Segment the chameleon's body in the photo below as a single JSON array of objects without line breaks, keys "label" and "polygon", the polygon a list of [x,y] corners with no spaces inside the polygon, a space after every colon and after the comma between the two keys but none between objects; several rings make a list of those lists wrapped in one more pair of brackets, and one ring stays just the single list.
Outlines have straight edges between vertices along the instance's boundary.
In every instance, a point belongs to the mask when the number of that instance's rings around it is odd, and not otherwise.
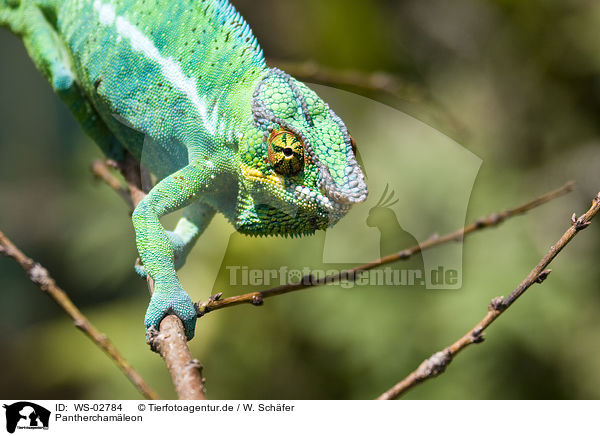
[{"label": "chameleon's body", "polygon": [[[146,327],[157,326],[166,313],[173,312],[183,320],[188,338],[193,337],[196,315],[192,302],[178,281],[175,270],[182,265],[189,250],[214,215],[220,211],[243,233],[267,235],[306,234],[333,224],[346,213],[350,205],[366,199],[365,179],[355,159],[352,141],[344,124],[313,91],[279,70],[267,68],[260,48],[247,24],[226,0],[0,0],[0,22],[22,38],[31,57],[87,132],[110,158],[121,159],[125,149],[145,164],[160,180],[134,211],[133,218],[138,248],[143,265],[139,272],[151,274],[156,287],[146,315]],[[159,223],[160,216],[185,206],[184,215],[173,232],[166,232]]]}]

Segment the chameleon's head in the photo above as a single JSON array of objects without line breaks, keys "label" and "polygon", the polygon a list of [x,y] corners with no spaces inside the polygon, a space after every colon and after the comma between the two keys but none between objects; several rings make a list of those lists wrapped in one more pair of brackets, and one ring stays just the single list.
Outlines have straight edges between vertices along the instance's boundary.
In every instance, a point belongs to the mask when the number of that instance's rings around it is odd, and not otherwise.
[{"label": "chameleon's head", "polygon": [[312,90],[278,69],[271,69],[259,83],[252,99],[252,125],[240,142],[241,176],[236,223],[239,231],[250,234],[309,234],[332,225],[347,213],[352,204],[359,203],[366,199],[367,191],[363,173],[356,160],[354,142],[343,122]]}]

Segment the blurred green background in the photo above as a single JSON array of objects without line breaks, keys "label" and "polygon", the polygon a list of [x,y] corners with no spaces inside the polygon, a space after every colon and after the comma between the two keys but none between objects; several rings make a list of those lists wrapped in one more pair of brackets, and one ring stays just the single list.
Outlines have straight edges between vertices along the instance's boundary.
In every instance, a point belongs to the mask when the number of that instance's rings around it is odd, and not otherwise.
[{"label": "blurred green background", "polygon": [[[569,180],[577,181],[577,191],[496,228],[469,237],[463,248],[462,289],[447,291],[386,287],[322,288],[267,300],[264,307],[241,306],[213,313],[199,320],[191,351],[205,366],[208,394],[211,399],[358,399],[375,397],[414,369],[427,356],[454,341],[482,317],[491,298],[511,292],[567,227],[572,212],[584,212],[600,185],[600,3],[588,0],[460,0],[448,1],[234,0],[274,64],[310,61],[335,70],[390,73],[400,79],[407,98],[397,99],[359,87],[344,88],[390,105],[424,121],[455,140],[482,160],[468,205],[466,221],[522,203]],[[0,28],[0,229],[30,256],[44,265],[93,323],[99,327],[164,398],[174,397],[168,372],[159,356],[150,352],[144,342],[142,321],[148,298],[144,282],[136,278],[131,265],[137,255],[127,207],[110,189],[92,179],[88,165],[101,155],[30,62],[19,40]],[[490,328],[485,342],[462,353],[443,375],[411,391],[405,399],[600,399],[600,247],[600,227],[597,222],[571,243],[552,265],[554,272],[542,286],[535,286]],[[3,398],[137,399],[141,397],[122,374],[11,261],[0,257],[0,392]],[[231,238],[225,260],[231,264],[319,266],[323,234],[299,240],[253,239],[231,234],[232,228],[220,217],[215,220],[182,271],[182,283],[195,300],[205,299],[216,289],[233,296],[243,289],[228,286],[225,270],[214,283],[214,265],[224,253],[212,253],[209,248]],[[352,118],[351,131],[368,132],[374,127],[354,108],[338,108]],[[434,209],[420,220],[444,228],[444,210]],[[360,153],[388,153],[383,146],[359,141]],[[427,149],[429,143],[415,139],[414,148]]]}]

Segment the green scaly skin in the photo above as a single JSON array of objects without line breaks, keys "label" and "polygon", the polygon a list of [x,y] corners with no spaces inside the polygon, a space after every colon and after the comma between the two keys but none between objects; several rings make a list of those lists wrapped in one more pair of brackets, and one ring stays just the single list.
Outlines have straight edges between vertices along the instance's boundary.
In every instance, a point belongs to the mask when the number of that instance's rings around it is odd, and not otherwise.
[{"label": "green scaly skin", "polygon": [[[0,0],[0,22],[22,38],[32,59],[86,131],[109,157],[119,160],[127,149],[160,179],[132,214],[138,250],[143,264],[137,272],[152,276],[156,286],[145,317],[146,328],[157,327],[164,316],[171,312],[182,318],[188,339],[193,338],[197,312],[175,273],[183,265],[186,255],[217,211],[225,215],[240,232],[255,235],[303,235],[334,225],[354,203],[364,202],[367,192],[363,174],[356,161],[352,141],[344,124],[312,90],[283,72],[266,66],[262,52],[248,25],[226,0]],[[184,214],[173,232],[165,231],[158,218],[183,207]]]}]

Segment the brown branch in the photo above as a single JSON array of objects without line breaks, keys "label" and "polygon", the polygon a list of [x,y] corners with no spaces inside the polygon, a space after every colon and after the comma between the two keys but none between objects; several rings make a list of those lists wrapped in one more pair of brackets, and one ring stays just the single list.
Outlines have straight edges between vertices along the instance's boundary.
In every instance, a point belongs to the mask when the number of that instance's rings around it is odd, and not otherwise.
[{"label": "brown branch", "polygon": [[396,102],[406,102],[412,105],[408,111],[412,112],[414,105],[421,105],[426,109],[422,115],[431,117],[435,124],[440,124],[449,130],[449,134],[457,139],[463,139],[468,136],[467,127],[452,115],[450,111],[437,101],[425,87],[403,80],[397,76],[386,72],[366,72],[355,70],[342,70],[328,67],[312,61],[299,62],[268,59],[269,65],[275,65],[300,80],[336,87],[342,87],[371,94],[377,94],[391,97]]},{"label": "brown branch", "polygon": [[535,283],[542,283],[548,276],[551,270],[546,268],[560,252],[575,236],[578,232],[588,227],[592,219],[600,209],[600,192],[594,199],[590,208],[587,212],[578,218],[573,214],[571,221],[571,225],[562,236],[549,250],[523,281],[518,285],[508,297],[497,297],[493,299],[488,307],[488,311],[484,318],[459,339],[455,342],[441,351],[437,352],[420,364],[418,368],[389,390],[377,398],[383,400],[396,398],[419,384],[442,373],[458,353],[470,345],[482,342],[484,330],[512,305],[525,291]]},{"label": "brown branch", "polygon": [[193,359],[187,344],[183,324],[177,316],[169,315],[161,321],[160,328],[160,333],[153,328],[148,331],[149,337],[148,342],[154,351],[159,352],[163,358],[171,375],[179,400],[205,400],[204,378],[202,376],[202,366],[197,359]]},{"label": "brown branch", "polygon": [[0,231],[0,253],[15,260],[29,276],[30,280],[39,286],[41,290],[52,298],[71,318],[77,327],[85,334],[112,359],[115,363],[146,399],[160,399],[157,395],[119,352],[109,339],[95,327],[91,323],[79,310],[62,289],[56,285],[54,280],[43,266],[35,262],[23,253]]},{"label": "brown branch", "polygon": [[[175,315],[169,315],[161,321],[159,333],[154,329],[149,329],[147,341],[152,350],[159,353],[164,360],[170,373],[179,399],[194,399],[201,400],[205,399],[204,379],[202,375],[202,367],[198,361],[192,358],[187,342],[182,322]],[[140,165],[129,153],[124,160],[118,163],[117,167],[127,183],[127,190],[119,184],[112,183],[114,177],[101,177],[109,186],[119,193],[123,190],[128,191],[127,197],[135,208],[146,195],[144,187],[146,181]],[[154,291],[154,282],[148,275],[148,288],[151,295]],[[108,171],[111,163],[104,162],[96,165],[101,166]]]},{"label": "brown branch", "polygon": [[[310,288],[316,286],[338,282],[343,276],[355,282],[362,272],[387,264],[407,259],[422,251],[445,243],[462,241],[466,235],[483,229],[497,226],[507,219],[524,213],[574,190],[574,182],[569,182],[559,188],[522,205],[499,213],[493,213],[449,234],[433,237],[420,244],[345,271],[316,280],[311,276],[306,276],[296,283],[222,299],[222,292],[210,297],[208,301],[196,304],[199,317],[211,311],[241,304],[249,303],[257,306],[263,304],[265,298]],[[204,398],[203,379],[196,360],[192,359],[186,344],[181,322],[172,324],[173,329],[180,329],[174,334],[170,333],[163,336],[162,331],[164,327],[161,322],[161,334],[150,335],[149,343],[154,350],[159,351],[167,363],[180,398],[197,398],[193,395],[200,395]],[[439,374],[449,363],[452,357],[447,349],[428,358],[414,373],[414,377],[422,377],[427,374],[421,381]],[[167,353],[174,348],[160,342],[172,340],[185,346],[186,353],[174,352],[175,359],[179,359],[177,364],[172,363]],[[542,282],[551,271],[539,271],[533,281]],[[473,336],[471,344],[482,340],[482,328],[477,336]],[[189,380],[194,384],[199,384],[199,388],[182,384],[182,380]],[[139,186],[139,179],[130,182],[130,186]],[[185,372],[191,368],[192,374]]]},{"label": "brown branch", "polygon": [[208,301],[197,303],[199,317],[211,311],[241,304],[248,303],[258,306],[263,304],[264,299],[278,295],[301,290],[317,286],[339,282],[342,277],[355,282],[362,272],[401,260],[406,260],[420,252],[449,242],[460,242],[468,234],[487,228],[497,226],[509,218],[521,214],[574,190],[574,182],[569,182],[561,187],[520,206],[498,213],[494,213],[485,218],[479,219],[463,228],[442,236],[435,236],[417,245],[359,266],[331,275],[318,279],[310,275],[304,277],[297,282],[268,289],[222,299],[221,293],[211,297]]},{"label": "brown branch", "polygon": [[274,59],[268,59],[269,65],[275,65],[300,80],[335,86],[345,86],[383,93],[389,94],[398,99],[416,103],[421,103],[430,99],[428,92],[412,83],[405,82],[396,76],[385,72],[364,72],[356,70],[341,70],[318,64],[313,61],[309,61],[299,62]]},{"label": "brown branch", "polygon": [[98,159],[92,163],[91,170],[94,176],[98,179],[103,181],[116,192],[120,195],[122,199],[126,202],[130,209],[133,210],[133,202],[131,193],[126,187],[122,186],[121,182],[115,177],[111,171],[111,168],[118,168],[118,164],[111,160],[106,160]]}]

